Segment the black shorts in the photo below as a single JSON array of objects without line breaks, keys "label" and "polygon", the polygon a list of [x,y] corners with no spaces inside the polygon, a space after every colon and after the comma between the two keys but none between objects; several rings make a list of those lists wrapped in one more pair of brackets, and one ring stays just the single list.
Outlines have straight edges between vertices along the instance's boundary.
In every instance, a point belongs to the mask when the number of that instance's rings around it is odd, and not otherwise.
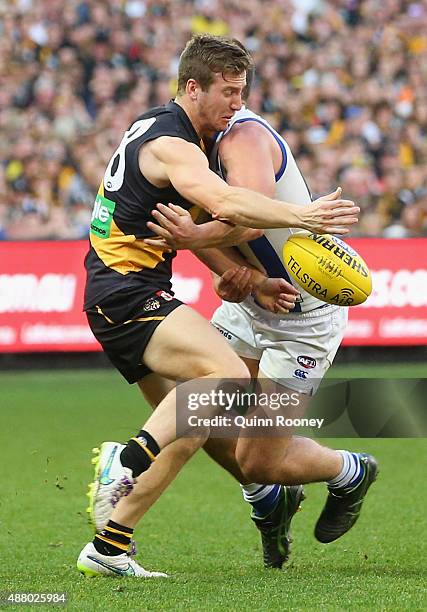
[{"label": "black shorts", "polygon": [[183,303],[166,292],[154,288],[149,296],[144,291],[145,297],[141,299],[141,291],[133,288],[112,294],[102,299],[101,303],[88,309],[86,313],[91,330],[113,364],[130,384],[137,382],[152,371],[143,362],[143,354],[150,339],[157,326],[175,309]]}]

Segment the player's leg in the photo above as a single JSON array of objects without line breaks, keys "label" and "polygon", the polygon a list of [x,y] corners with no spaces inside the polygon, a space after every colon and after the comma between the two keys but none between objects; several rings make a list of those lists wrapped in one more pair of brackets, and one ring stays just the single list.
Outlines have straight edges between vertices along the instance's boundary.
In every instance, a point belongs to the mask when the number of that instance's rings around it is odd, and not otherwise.
[{"label": "player's leg", "polygon": [[[187,461],[191,458],[200,445],[199,440],[194,437],[187,437],[176,440],[160,452],[156,460],[147,472],[142,473],[133,488],[133,496],[121,505],[121,514],[116,517],[117,521],[126,524],[130,521],[130,516],[137,515],[139,521],[148,510],[157,500],[163,492],[171,483]],[[231,438],[221,439],[216,438],[206,441],[204,448],[211,458],[238,480],[241,484],[247,484],[240,470],[235,458],[236,440]],[[152,373],[137,382],[146,400],[154,410],[175,385],[173,381]],[[91,504],[90,510],[95,528],[99,531],[105,526],[111,516],[112,508],[95,507]],[[125,445],[114,443],[119,449],[123,449]]]},{"label": "player's leg", "polygon": [[[292,437],[292,431],[283,430],[284,437],[275,437],[278,433],[266,430],[263,437],[257,439],[240,437],[235,455],[243,472],[248,479],[257,479],[262,482],[279,482],[286,484],[326,481],[330,492],[327,503],[315,531],[316,537],[323,542],[331,541],[343,535],[357,520],[366,491],[375,479],[377,469],[375,459],[362,453],[352,453],[345,450],[339,451],[327,448],[308,438]],[[332,362],[339,345],[346,323],[346,313],[344,309],[330,308],[300,316],[296,319],[289,316],[286,327],[280,322],[275,330],[270,330],[273,340],[265,351],[261,360],[260,368],[263,378],[263,388],[266,393],[271,392],[272,379],[288,386],[281,389],[289,395],[298,392],[298,403],[287,415],[295,418],[302,415],[311,394],[315,392],[322,377]]]},{"label": "player's leg", "polygon": [[[337,474],[342,465],[342,461],[337,451],[327,448],[308,438],[293,436],[294,430],[290,427],[260,426],[248,433],[242,432],[237,445],[236,454],[237,461],[243,473],[248,479],[272,484],[278,482],[288,485],[325,481]],[[293,398],[293,406],[288,408],[282,408],[279,414],[285,419],[296,419],[304,415],[310,396],[298,392],[294,389],[280,385],[267,377],[266,373],[261,370],[259,380],[259,393],[269,398],[273,393]],[[273,417],[277,414],[266,408],[254,416],[261,422],[261,417]]]},{"label": "player's leg", "polygon": [[[207,389],[203,384],[212,381],[212,388],[217,388],[221,380],[231,380],[243,385],[249,384],[250,376],[247,367],[227,344],[219,333],[200,314],[182,304],[170,313],[168,317],[155,329],[145,349],[143,356],[144,364],[152,371],[166,378],[187,381],[179,384],[179,390],[182,397],[189,392],[197,392],[200,384],[200,389]],[[157,442],[158,448],[163,448],[176,439],[176,420],[179,415],[179,409],[176,405],[177,386],[166,395],[144,425],[144,431]],[[219,407],[200,405],[197,414],[202,417],[211,417],[219,411]],[[192,427],[186,422],[181,422],[180,435],[191,434]],[[142,473],[136,465],[134,472]]]},{"label": "player's leg", "polygon": [[[252,517],[257,527],[261,530],[264,548],[264,560],[266,567],[280,567],[289,554],[289,533],[284,534],[283,505],[290,505],[296,509],[301,501],[301,491],[296,487],[288,487],[287,491],[283,491],[283,487],[250,483],[246,481],[236,461],[235,454],[236,440],[232,438],[213,438],[207,440],[203,448],[216,462],[233,476],[242,486],[244,499],[253,507]],[[161,451],[152,467],[138,478],[132,496],[121,505],[121,514],[115,518],[117,522],[127,524],[129,519],[128,512],[139,514],[139,521],[172,481],[181,468],[191,457],[197,448],[193,438],[180,438]],[[175,384],[171,381],[156,374],[149,374],[138,383],[148,403],[155,408]],[[253,379],[258,374],[258,360],[244,359]],[[106,523],[109,517],[104,518],[102,526]],[[267,515],[268,521],[259,520]],[[292,518],[293,513],[287,512],[288,517]]]},{"label": "player's leg", "polygon": [[[189,460],[201,445],[200,439],[194,436],[177,439],[161,451],[148,471],[141,474],[133,488],[132,496],[128,497],[120,507],[120,513],[115,515],[116,522],[126,524],[138,522],[172,482],[182,468]],[[233,476],[242,484],[247,483],[235,459],[236,440],[232,438],[213,438],[207,439],[203,447],[209,456]],[[173,381],[152,373],[143,378],[138,384],[147,402],[154,410],[175,386]],[[258,362],[247,363],[248,369],[256,375],[258,368]],[[109,516],[104,516],[96,522],[99,530],[107,523]]]},{"label": "player's leg", "polygon": [[[139,521],[171,483],[182,468],[201,445],[196,437],[180,438],[173,442],[161,451],[151,468],[139,477],[134,487],[132,496],[128,498],[127,503],[123,503],[120,508],[120,514],[115,517],[117,525],[126,525],[134,521],[136,516]],[[158,405],[176,384],[172,381],[152,373],[144,377],[138,384],[146,400],[153,409]],[[115,564],[114,570],[117,571],[117,563],[122,571],[121,563],[126,567],[121,555],[113,559],[102,559],[97,551],[89,545],[89,556],[84,548],[80,556],[80,570],[87,575],[92,570],[95,575],[99,574],[98,565],[100,560],[108,565]],[[108,522],[112,511],[111,506],[98,508],[100,507],[90,508],[97,531],[101,531]],[[131,562],[131,572],[134,567],[137,574],[146,577],[155,577],[161,574],[146,571],[138,565]],[[114,443],[121,450],[125,447],[121,444]],[[88,560],[88,556],[93,558]]]},{"label": "player's leg", "polygon": [[[245,477],[236,461],[235,450],[225,465],[223,460],[227,460],[227,447],[219,445],[220,441],[210,437],[204,446],[213,458],[236,476],[241,485],[244,500],[248,502],[252,508],[251,517],[261,534],[264,562],[264,566],[270,568],[281,568],[283,564],[289,557],[291,537],[290,532],[291,522],[304,497],[303,487],[299,483],[292,486],[285,486],[272,482]],[[248,367],[253,381],[258,377],[259,365],[264,350],[260,343],[260,337],[253,317],[239,304],[223,302],[213,315],[212,322],[221,332],[235,352],[239,354]],[[216,456],[219,451],[220,457]]]},{"label": "player's leg", "polygon": [[[138,373],[147,369],[171,379],[181,380],[200,379],[237,379],[245,384],[251,380],[246,367],[215,329],[199,314],[175,300],[168,301],[162,313],[158,308],[156,316],[148,316],[145,312],[127,319],[121,314],[121,324],[114,324],[114,318],[104,311],[100,311],[107,322],[107,333],[102,335],[104,349],[130,382],[136,382]],[[89,566],[89,555],[93,559],[98,555],[97,561],[105,568],[107,557],[124,557],[133,535],[133,529],[139,517],[138,505],[132,502],[132,490],[128,498],[124,498],[123,482],[135,479],[148,469],[160,451],[176,438],[176,390],[172,389],[160,403],[157,409],[137,435],[129,440],[128,444],[105,465],[107,472],[98,472],[94,504],[115,506],[108,522],[101,532],[96,534],[94,541],[84,548],[79,558],[78,565],[80,571],[91,573],[93,568]],[[201,446],[210,430],[196,432],[194,443],[196,447]],[[121,503],[125,503],[126,523],[121,519]],[[215,412],[208,406],[202,416],[212,416]],[[182,383],[195,391],[193,382]],[[152,326],[148,337],[145,324]],[[120,295],[122,310],[125,297]],[[108,567],[111,572],[115,572],[114,567]],[[141,338],[140,349],[137,344]]]},{"label": "player's leg", "polygon": [[[219,379],[236,379],[245,384],[249,382],[250,378],[246,367],[226,343],[221,336],[205,319],[189,308],[183,305],[177,305],[163,318],[157,317],[158,321],[156,326],[144,348],[140,351],[145,367],[169,379],[187,380],[193,378],[214,380]],[[108,485],[102,488],[101,477],[96,495],[99,503],[117,503],[107,524],[101,532],[96,535],[89,551],[85,548],[80,555],[78,565],[80,571],[84,571],[89,552],[94,558],[95,552],[101,557],[97,560],[105,566],[105,557],[121,556],[126,553],[133,534],[133,529],[140,516],[138,505],[132,502],[132,492],[126,497],[121,497],[123,490],[114,486],[130,476],[135,479],[148,469],[160,451],[176,438],[176,390],[172,389],[166,396],[138,434],[132,438],[121,452],[117,462],[118,472],[115,479],[108,478]],[[206,432],[197,432],[196,436],[199,440],[196,446],[202,445],[208,432],[208,428]],[[146,317],[139,318],[126,323],[130,325],[145,321]],[[182,384],[182,388],[188,386],[194,391],[194,384],[190,381]],[[138,326],[133,325],[132,341],[134,342]],[[203,416],[212,416],[215,412],[208,408]],[[136,372],[141,361],[131,364]],[[126,515],[126,522],[121,518]]]},{"label": "player's leg", "polygon": [[[236,445],[237,441],[233,438],[209,438],[202,447],[212,459],[227,471],[241,484],[245,501],[251,504],[253,511],[252,516],[257,519],[264,518],[269,515],[277,508],[279,500],[283,497],[281,486],[273,484],[264,485],[248,481],[240,469],[235,456]],[[171,482],[177,473],[176,464],[181,464],[187,461],[194,453],[194,446],[187,437],[174,442],[161,452],[149,472],[141,475],[134,489],[134,494],[140,498],[139,508],[142,516]],[[153,408],[160,402],[173,385],[173,382],[162,378],[155,374],[151,374],[143,379],[139,384],[145,398]],[[253,379],[257,378],[259,362],[254,359],[243,358]],[[302,491],[298,491],[298,503],[301,499]],[[288,491],[288,496],[290,497],[297,491]]]},{"label": "player's leg", "polygon": [[[161,451],[150,469],[139,476],[130,496],[120,506],[120,510],[115,517],[116,522],[127,525],[139,522],[144,515],[173,481],[182,468],[200,447],[203,441],[194,436],[177,439]],[[154,410],[175,386],[175,382],[152,373],[137,383],[147,401]],[[109,517],[104,517],[103,528]]]},{"label": "player's leg", "polygon": [[[303,498],[302,486],[287,487],[249,483],[240,470],[235,457],[236,440],[232,438],[209,438],[202,447],[211,458],[232,475],[241,484],[244,498],[252,507],[252,519],[261,533],[263,546],[265,567],[281,567],[290,554],[290,522]],[[149,471],[141,475],[134,489],[135,501],[138,495],[140,513],[141,517],[156,500],[164,489],[171,483],[177,472],[176,465],[186,462],[195,453],[190,439],[184,438],[174,442],[162,451]],[[145,398],[153,408],[160,402],[174,383],[151,373],[139,383]],[[254,359],[244,359],[253,379],[257,378],[259,361]],[[121,508],[126,509],[127,504],[123,503]]]},{"label": "player's leg", "polygon": [[[235,380],[246,385],[251,378],[245,365],[227,344],[218,332],[200,315],[184,305],[179,305],[157,325],[143,351],[143,360],[145,368],[171,380],[182,380],[186,381],[179,385],[179,391],[183,399],[188,391],[197,392],[199,386],[208,383],[215,387],[223,380]],[[130,440],[120,456],[123,465],[131,470],[134,479],[148,469],[161,448],[166,446],[176,438],[176,426],[179,410],[175,410],[177,389],[173,387],[167,394],[157,407],[156,411],[151,415],[140,432]],[[219,407],[202,406],[197,410],[197,417],[211,417]],[[192,434],[188,421],[183,419],[180,425],[180,434]],[[197,437],[204,434],[197,430]]]},{"label": "player's leg", "polygon": [[[315,527],[315,536],[320,542],[329,543],[344,535],[354,524],[359,516],[364,498],[371,484],[375,481],[378,470],[375,458],[365,453],[356,453],[345,450],[334,450],[323,446],[308,438],[293,436],[289,438],[276,438],[244,439],[240,438],[236,451],[236,458],[244,474],[248,479],[268,483],[281,483],[288,486],[298,483],[305,483],[325,481],[328,486],[329,494],[324,508]],[[262,463],[258,460],[262,455]]]}]

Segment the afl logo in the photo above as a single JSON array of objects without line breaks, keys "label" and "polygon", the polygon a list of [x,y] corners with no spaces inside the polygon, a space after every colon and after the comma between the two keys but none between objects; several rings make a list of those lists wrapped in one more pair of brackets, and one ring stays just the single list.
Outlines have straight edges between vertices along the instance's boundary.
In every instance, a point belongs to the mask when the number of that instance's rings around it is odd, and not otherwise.
[{"label": "afl logo", "polygon": [[317,364],[316,359],[312,358],[313,357],[307,356],[302,355],[297,357],[297,361],[299,365],[307,369],[311,369],[315,367],[316,367]]}]

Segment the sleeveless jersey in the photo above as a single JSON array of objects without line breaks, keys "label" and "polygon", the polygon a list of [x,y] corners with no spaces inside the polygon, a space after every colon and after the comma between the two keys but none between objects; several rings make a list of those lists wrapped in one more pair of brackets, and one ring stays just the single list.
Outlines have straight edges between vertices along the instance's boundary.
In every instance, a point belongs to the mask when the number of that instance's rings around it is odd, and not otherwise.
[{"label": "sleeveless jersey", "polygon": [[139,150],[144,143],[162,136],[169,136],[181,138],[200,147],[200,140],[185,111],[177,104],[171,102],[164,106],[155,108],[139,116],[126,132],[120,144],[112,156],[106,170],[95,201],[90,228],[90,248],[85,260],[87,279],[85,292],[84,309],[92,307],[106,296],[125,288],[140,288],[142,299],[154,289],[171,291],[171,262],[177,252],[168,252],[161,248],[146,245],[142,239],[155,236],[146,226],[148,220],[154,221],[151,212],[158,202],[166,204],[170,202],[189,210],[194,218],[200,210],[182,197],[171,185],[165,188],[157,188],[145,178],[139,167],[138,160]]},{"label": "sleeveless jersey", "polygon": [[[273,129],[265,119],[243,107],[240,111],[236,112],[225,131],[220,133],[217,137],[210,156],[210,166],[226,180],[226,172],[221,166],[218,151],[219,145],[223,137],[232,129],[235,124],[250,121],[254,121],[264,126],[273,136],[279,145],[282,153],[282,163],[275,177],[276,182],[275,199],[303,206],[311,203],[311,195],[307,185],[298,167],[290,149],[284,138]],[[285,228],[281,229],[266,229],[263,236],[257,239],[241,245],[237,247],[249,262],[272,278],[283,278],[295,286],[300,294],[292,313],[305,312],[324,306],[324,303],[309,294],[289,276],[282,259],[282,249],[287,239],[298,230],[294,228]],[[249,307],[253,302],[252,298],[248,298],[240,304]]]}]

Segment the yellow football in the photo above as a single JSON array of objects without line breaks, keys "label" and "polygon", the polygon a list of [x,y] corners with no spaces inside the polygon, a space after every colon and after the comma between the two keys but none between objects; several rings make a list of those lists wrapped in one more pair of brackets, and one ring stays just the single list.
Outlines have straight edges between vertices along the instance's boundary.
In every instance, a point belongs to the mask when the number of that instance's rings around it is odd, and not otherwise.
[{"label": "yellow football", "polygon": [[310,294],[324,302],[341,306],[351,306],[363,303],[371,293],[372,287],[371,274],[365,262],[354,249],[340,239],[328,234],[324,235],[304,232],[298,232],[290,237],[286,242],[283,248],[283,258],[285,266],[293,279]]}]

